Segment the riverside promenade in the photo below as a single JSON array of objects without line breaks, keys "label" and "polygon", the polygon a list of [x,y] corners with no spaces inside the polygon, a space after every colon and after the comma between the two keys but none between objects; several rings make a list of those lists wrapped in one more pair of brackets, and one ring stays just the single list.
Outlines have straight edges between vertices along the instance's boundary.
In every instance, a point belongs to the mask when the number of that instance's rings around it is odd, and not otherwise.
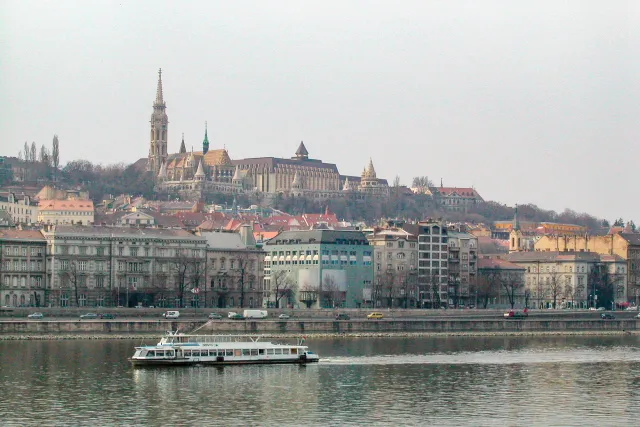
[{"label": "riverside promenade", "polygon": [[[380,310],[384,315],[383,319],[367,319],[366,315],[372,310],[284,310],[292,318],[279,320],[278,316],[283,310],[269,310],[269,318],[259,320],[229,320],[226,316],[228,310],[210,309],[182,309],[180,319],[167,320],[162,317],[163,309],[113,309],[85,310],[56,308],[39,310],[46,316],[41,320],[26,319],[28,314],[36,309],[5,309],[0,312],[0,338],[30,337],[64,335],[75,335],[87,337],[135,336],[140,335],[162,334],[169,330],[179,330],[185,333],[214,334],[260,334],[283,335],[303,334],[334,335],[393,335],[412,334],[435,335],[500,335],[553,333],[558,334],[603,333],[640,333],[640,319],[636,319],[637,312],[631,311],[613,312],[615,319],[600,319],[601,312],[558,310],[532,310],[526,319],[503,318],[504,310]],[[80,320],[80,313],[114,313],[115,319]],[[336,313],[345,313],[350,316],[350,320],[334,320]],[[207,315],[213,312],[223,315],[222,320],[209,320]]]}]

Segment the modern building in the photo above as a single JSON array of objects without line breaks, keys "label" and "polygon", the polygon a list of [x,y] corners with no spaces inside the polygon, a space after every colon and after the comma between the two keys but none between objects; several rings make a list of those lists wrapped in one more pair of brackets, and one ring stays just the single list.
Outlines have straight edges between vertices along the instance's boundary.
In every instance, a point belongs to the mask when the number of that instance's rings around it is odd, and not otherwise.
[{"label": "modern building", "polygon": [[240,233],[230,232],[204,232],[200,234],[207,240],[207,263],[205,286],[200,289],[200,296],[206,304],[205,306],[223,308],[241,307],[252,308],[265,306],[264,267],[265,252],[256,245],[251,225],[242,225]]},{"label": "modern building", "polygon": [[[371,303],[372,299],[373,272],[372,261],[372,248],[363,233],[359,231],[318,230],[303,231],[284,231],[265,243],[264,248],[267,254],[265,261],[265,276],[266,288],[271,291],[270,302],[274,303],[277,298],[275,290],[277,278],[292,281],[292,286],[287,294],[291,295],[285,305],[313,308],[329,308],[338,307],[359,308]],[[278,275],[285,274],[286,279]],[[283,301],[279,300],[281,307]]]},{"label": "modern building", "polygon": [[374,279],[372,299],[375,307],[404,307],[409,308],[417,306],[419,294],[417,285],[418,267],[418,237],[403,229],[392,225],[388,228],[375,230],[366,236],[373,248],[374,262]]},{"label": "modern building", "polygon": [[418,237],[418,289],[420,306],[424,308],[432,308],[446,306],[448,302],[449,266],[448,231],[446,225],[441,220],[429,220],[415,224],[405,224],[402,228]]},{"label": "modern building", "polygon": [[476,283],[477,277],[478,238],[468,233],[448,231],[448,255],[449,277],[448,302],[449,306],[454,307],[467,306],[471,304],[475,304],[474,296],[471,292]]},{"label": "modern building", "polygon": [[119,305],[123,306],[152,305],[160,307],[176,307],[198,303],[197,295],[189,291],[201,286],[205,279],[205,262],[206,238],[193,235],[184,230],[89,226],[79,225],[57,225],[43,230],[47,245],[47,273],[45,301],[52,306],[104,306]]},{"label": "modern building", "polygon": [[585,308],[595,306],[604,306],[611,309],[611,304],[623,304],[627,302],[627,262],[618,255],[603,255],[591,252],[580,252],[570,251],[564,252],[548,252],[515,252],[503,257],[508,261],[516,264],[525,269],[525,285],[530,301],[529,305],[541,308]]},{"label": "modern building", "polygon": [[46,242],[41,232],[33,230],[0,230],[0,303],[5,306],[20,307],[28,306],[37,307],[44,305],[45,299]]},{"label": "modern building", "polygon": [[43,224],[58,225],[63,225],[67,224],[72,225],[90,225],[94,223],[94,206],[92,200],[41,200],[38,207],[39,211],[38,216],[38,222]]},{"label": "modern building", "polygon": [[3,210],[7,212],[11,218],[14,224],[35,224],[38,220],[38,204],[26,195],[17,195],[11,192],[4,195],[0,195],[0,210]]}]

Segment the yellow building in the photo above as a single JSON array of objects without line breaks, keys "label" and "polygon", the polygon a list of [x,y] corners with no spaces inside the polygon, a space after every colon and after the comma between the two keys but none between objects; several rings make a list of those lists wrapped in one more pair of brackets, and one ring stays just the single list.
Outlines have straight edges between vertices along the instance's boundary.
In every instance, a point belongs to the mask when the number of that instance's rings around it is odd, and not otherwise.
[{"label": "yellow building", "polygon": [[536,242],[534,247],[535,251],[554,252],[593,252],[604,255],[617,255],[626,261],[628,275],[627,279],[628,287],[627,297],[631,300],[637,300],[640,295],[640,234],[632,233],[618,233],[602,236],[581,236],[575,235],[571,236],[567,235],[563,236],[543,236]]},{"label": "yellow building", "polygon": [[39,203],[39,208],[38,221],[44,224],[70,224],[89,225],[94,223],[94,208],[92,200],[41,200]]}]

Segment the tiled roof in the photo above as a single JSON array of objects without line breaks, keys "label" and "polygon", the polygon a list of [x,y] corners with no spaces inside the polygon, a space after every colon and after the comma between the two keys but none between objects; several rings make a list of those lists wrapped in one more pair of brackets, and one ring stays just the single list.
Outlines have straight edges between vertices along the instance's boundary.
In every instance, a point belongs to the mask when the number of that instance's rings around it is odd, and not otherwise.
[{"label": "tiled roof", "polygon": [[174,239],[184,239],[204,241],[206,239],[194,235],[185,230],[179,229],[147,228],[134,228],[120,227],[98,226],[66,225],[56,225],[52,234],[56,236],[76,236],[87,235],[93,237],[128,237],[151,238]]},{"label": "tiled roof", "polygon": [[[624,261],[623,258],[616,255],[602,255],[592,252],[581,252],[569,251],[565,252],[551,251],[536,251],[532,252],[515,252],[504,257],[512,262],[538,262],[571,261],[583,261],[587,262],[610,261]],[[608,257],[603,259],[602,256]]]},{"label": "tiled roof", "polygon": [[313,159],[289,159],[270,157],[262,157],[260,158],[248,158],[235,160],[231,161],[233,165],[242,165],[263,167],[268,169],[272,169],[278,166],[294,166],[309,167],[329,170],[332,172],[339,173],[336,164],[325,163],[319,160]]},{"label": "tiled roof", "polygon": [[496,258],[479,258],[477,268],[480,269],[491,269],[514,270],[524,270],[524,268],[512,262],[508,261],[504,259]]},{"label": "tiled roof", "polygon": [[44,242],[45,238],[39,230],[0,230],[0,240],[35,240]]},{"label": "tiled roof", "polygon": [[52,210],[55,211],[62,211],[69,210],[78,211],[93,212],[94,210],[93,202],[90,200],[41,200],[39,203],[39,209],[42,211]]}]

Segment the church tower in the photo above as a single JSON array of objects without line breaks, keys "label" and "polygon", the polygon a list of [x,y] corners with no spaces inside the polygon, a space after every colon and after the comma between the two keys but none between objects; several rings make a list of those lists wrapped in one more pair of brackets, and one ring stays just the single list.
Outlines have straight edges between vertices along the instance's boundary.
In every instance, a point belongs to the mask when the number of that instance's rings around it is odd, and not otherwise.
[{"label": "church tower", "polygon": [[153,107],[153,112],[151,116],[150,144],[148,162],[148,170],[153,172],[157,176],[162,165],[167,159],[167,148],[168,118],[166,112],[166,105],[163,98],[163,94],[161,74],[160,68],[157,86],[156,98]]},{"label": "church tower", "polygon": [[518,209],[517,204],[515,208],[514,217],[512,223],[512,229],[509,236],[509,253],[520,252],[524,250],[525,243],[524,241],[523,234],[521,230],[518,215]]}]

